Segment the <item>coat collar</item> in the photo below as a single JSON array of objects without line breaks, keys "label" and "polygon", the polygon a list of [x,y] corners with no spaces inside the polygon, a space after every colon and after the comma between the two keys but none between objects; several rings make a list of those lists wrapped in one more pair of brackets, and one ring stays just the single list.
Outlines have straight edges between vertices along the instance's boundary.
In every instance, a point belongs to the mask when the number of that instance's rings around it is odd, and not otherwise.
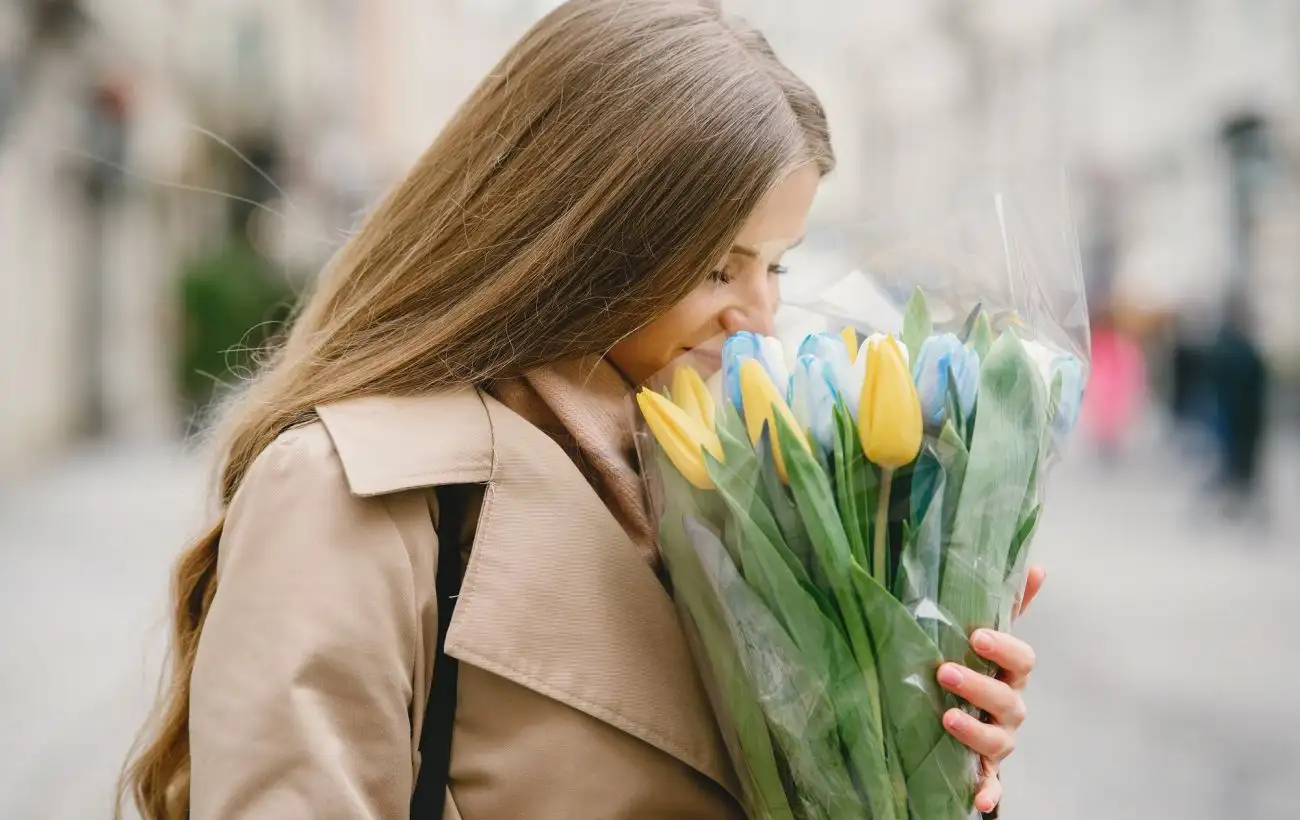
[{"label": "coat collar", "polygon": [[368,398],[317,408],[332,437],[354,495],[372,496],[455,483],[485,483],[487,488],[467,570],[447,640],[447,653],[606,722],[679,759],[738,795],[735,778],[671,599],[624,530],[555,441],[492,398],[477,391],[467,391],[414,398]]}]

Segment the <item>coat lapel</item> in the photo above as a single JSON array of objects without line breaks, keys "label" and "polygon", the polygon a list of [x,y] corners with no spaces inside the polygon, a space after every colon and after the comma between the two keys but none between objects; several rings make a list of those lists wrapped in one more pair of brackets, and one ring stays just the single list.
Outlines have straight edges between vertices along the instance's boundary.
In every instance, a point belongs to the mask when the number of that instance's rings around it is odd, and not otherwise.
[{"label": "coat lapel", "polygon": [[737,795],[735,777],[671,599],[624,530],[560,447],[541,431],[487,395],[469,392],[416,399],[374,399],[321,409],[356,494],[375,495],[449,483],[488,483],[465,578],[445,646],[449,654],[599,719],[683,761]]}]

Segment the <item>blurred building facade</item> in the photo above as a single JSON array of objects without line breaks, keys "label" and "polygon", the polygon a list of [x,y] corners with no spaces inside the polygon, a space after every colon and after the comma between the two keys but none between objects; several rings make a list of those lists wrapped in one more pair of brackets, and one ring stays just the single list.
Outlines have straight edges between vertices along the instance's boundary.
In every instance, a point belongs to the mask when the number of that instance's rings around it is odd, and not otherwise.
[{"label": "blurred building facade", "polygon": [[[862,155],[853,170],[858,207],[892,206],[915,214],[938,210],[971,170],[987,165],[1060,164],[1070,173],[1090,287],[1100,299],[1133,316],[1177,316],[1212,328],[1232,291],[1245,291],[1252,302],[1262,344],[1280,366],[1300,373],[1300,132],[1300,5],[1286,0],[1059,0],[962,2],[923,0],[912,3],[862,3],[846,26],[856,37],[821,59],[851,73],[855,99],[835,120],[855,120],[855,132],[840,148]],[[796,36],[811,54],[827,29],[812,21]],[[800,18],[811,21],[831,19],[838,4],[825,0]],[[776,4],[753,1],[759,12],[780,20]]]},{"label": "blurred building facade", "polygon": [[0,96],[0,399],[0,470],[22,464],[80,435],[106,433],[144,435],[167,427],[172,397],[165,341],[171,334],[165,285],[175,253],[169,216],[176,201],[165,188],[138,184],[138,178],[175,178],[182,155],[175,124],[184,120],[150,35],[167,30],[165,3],[151,20],[137,9],[113,17],[114,27],[104,33],[81,4],[54,0],[26,0],[0,7],[0,85],[12,91]]},{"label": "blurred building facade", "polygon": [[[0,473],[92,431],[113,435],[173,435],[181,423],[174,391],[178,334],[176,278],[184,260],[232,233],[245,235],[290,276],[309,276],[334,251],[370,203],[413,162],[442,123],[514,39],[557,0],[298,0],[176,4],[158,0],[17,0],[0,8]],[[913,214],[942,211],[953,190],[984,163],[1041,161],[1070,169],[1092,287],[1136,314],[1199,316],[1212,325],[1226,292],[1241,283],[1253,294],[1264,343],[1278,362],[1300,358],[1300,271],[1300,4],[1281,0],[1035,0],[914,0],[909,3],[802,0],[796,14],[784,0],[733,0],[725,5],[763,27],[781,54],[820,91],[830,110],[842,164],[817,207],[816,220],[842,223],[885,208]],[[32,21],[62,9],[84,21],[37,43]],[[245,210],[231,209],[232,194],[252,201]]]}]

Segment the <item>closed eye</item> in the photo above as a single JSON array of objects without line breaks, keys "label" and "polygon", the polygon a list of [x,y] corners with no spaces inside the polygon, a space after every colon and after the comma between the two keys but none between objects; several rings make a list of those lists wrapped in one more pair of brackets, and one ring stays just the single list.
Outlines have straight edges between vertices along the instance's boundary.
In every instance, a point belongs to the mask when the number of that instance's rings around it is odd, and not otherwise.
[{"label": "closed eye", "polygon": [[789,272],[789,268],[787,266],[779,264],[774,264],[769,266],[768,271],[771,274],[779,276],[785,275]]}]

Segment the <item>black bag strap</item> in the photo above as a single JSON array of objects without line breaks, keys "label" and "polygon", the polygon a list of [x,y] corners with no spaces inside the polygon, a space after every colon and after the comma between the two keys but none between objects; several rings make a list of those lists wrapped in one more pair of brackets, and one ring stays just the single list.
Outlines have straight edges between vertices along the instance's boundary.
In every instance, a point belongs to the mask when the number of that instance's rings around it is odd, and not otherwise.
[{"label": "black bag strap", "polygon": [[460,487],[438,488],[438,556],[435,583],[437,600],[438,626],[433,677],[418,748],[422,761],[411,799],[411,820],[442,820],[444,815],[451,758],[452,737],[457,698],[457,660],[445,653],[445,641],[462,582],[461,533],[465,517],[465,499]]}]

